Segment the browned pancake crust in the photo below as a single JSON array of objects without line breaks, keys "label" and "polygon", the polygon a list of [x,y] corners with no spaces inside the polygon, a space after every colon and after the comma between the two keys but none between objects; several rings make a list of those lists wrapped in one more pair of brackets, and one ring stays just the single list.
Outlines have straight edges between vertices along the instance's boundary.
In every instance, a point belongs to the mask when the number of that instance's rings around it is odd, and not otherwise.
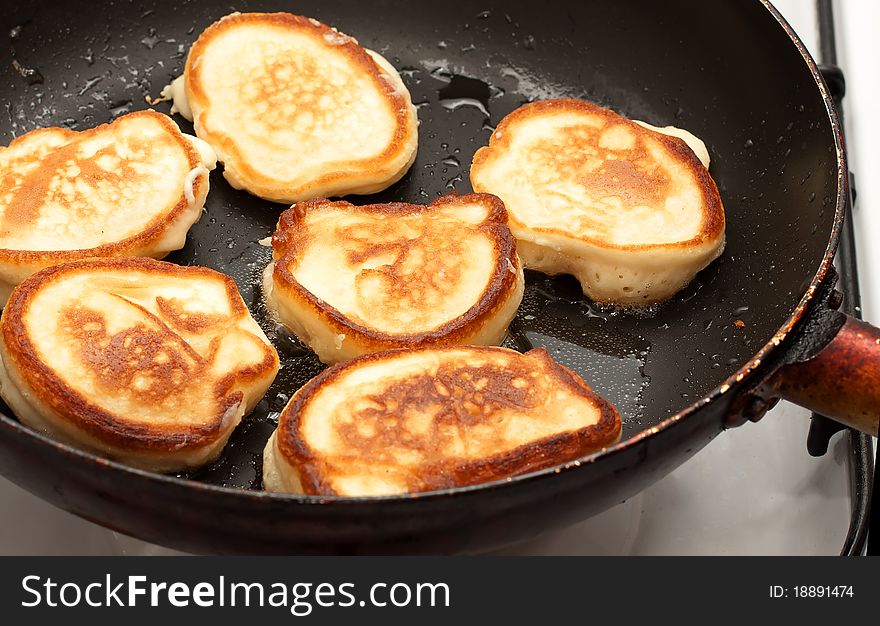
[{"label": "browned pancake crust", "polygon": [[[541,347],[526,353],[541,359],[558,378],[557,382],[600,408],[601,416],[597,424],[524,445],[508,452],[461,464],[441,461],[419,467],[419,474],[407,476],[407,491],[413,493],[481,484],[575,460],[616,441],[621,433],[621,419],[614,407],[598,395],[576,374],[555,362]],[[528,378],[531,370],[525,366],[520,370],[508,367],[502,369],[489,366],[442,367],[436,376],[425,375],[398,383],[388,394],[372,399],[374,407],[428,405],[446,401],[449,407],[436,421],[454,424],[478,421],[490,422],[497,407],[520,407],[527,410],[530,404],[531,387],[517,388],[509,382],[518,377]],[[400,350],[367,355],[329,368],[313,379],[297,392],[280,416],[277,437],[278,449],[285,460],[298,468],[303,492],[308,495],[338,495],[330,485],[327,467],[305,441],[300,430],[300,415],[320,388],[333,382],[349,369],[364,363],[393,359]],[[362,457],[382,462],[384,448],[395,441],[396,431],[382,430],[383,440],[362,437],[354,425],[342,433],[348,450],[360,450]],[[408,447],[419,447],[428,454],[438,446],[431,436],[437,434],[436,429],[428,436],[416,441],[411,435],[405,442]],[[371,408],[358,415],[356,421],[367,420],[381,424],[382,418],[393,414],[376,408]],[[507,352],[504,348],[486,347],[467,347],[478,352]],[[488,379],[486,386],[476,390],[472,382],[484,378]],[[452,390],[455,402],[448,402],[448,397],[438,389]],[[460,346],[428,350],[461,350]]]},{"label": "browned pancake crust", "polygon": [[[385,103],[396,119],[396,127],[393,140],[382,153],[372,159],[352,161],[340,161],[337,169],[308,182],[310,187],[323,186],[348,177],[350,169],[355,168],[361,171],[381,170],[383,165],[406,148],[408,105],[407,99],[382,77],[383,71],[363,48],[353,38],[349,40],[332,45],[334,51],[344,54],[351,64],[361,68],[364,73],[372,78],[378,92],[385,94]],[[325,44],[325,36],[334,37],[339,34],[330,27],[314,19],[287,13],[241,13],[227,16],[205,29],[192,47],[187,59],[185,70],[190,106],[196,103],[203,108],[209,105],[210,97],[201,84],[200,57],[206,50],[224,31],[245,23],[264,24],[309,33]],[[236,148],[233,138],[209,126],[203,126],[203,136],[209,143],[223,146],[224,152],[235,156],[235,166],[248,180],[261,181],[265,178],[249,165]]]},{"label": "browned pancake crust", "polygon": [[[285,290],[329,322],[338,334],[355,335],[363,345],[376,350],[435,345],[441,342],[452,344],[469,335],[486,320],[492,318],[514,288],[517,277],[515,272],[520,266],[516,252],[515,241],[507,225],[507,213],[501,200],[491,194],[471,194],[463,196],[445,196],[433,201],[427,209],[438,209],[448,204],[476,203],[488,207],[488,216],[477,228],[492,240],[497,260],[488,287],[479,301],[462,315],[428,332],[408,334],[387,334],[354,322],[333,307],[316,297],[296,280],[287,267],[308,244],[308,230],[303,224],[307,213],[332,205],[345,205],[350,211],[387,216],[389,222],[396,216],[424,212],[426,206],[403,203],[395,203],[358,206],[342,201],[333,202],[323,199],[300,202],[282,213],[272,240],[275,263],[273,277],[275,288]],[[391,275],[393,289],[404,295],[413,285],[404,278]],[[365,249],[364,254],[373,253]]]},{"label": "browned pancake crust", "polygon": [[[596,129],[583,126],[566,138],[571,149],[560,151],[556,150],[550,157],[563,153],[568,157],[570,166],[575,169],[584,158],[578,146],[583,144],[598,145],[598,135],[608,125],[626,124],[636,135],[635,146],[627,152],[625,160],[606,161],[598,171],[580,182],[586,186],[591,186],[601,193],[618,195],[628,204],[654,204],[665,197],[665,191],[669,181],[662,172],[640,168],[635,163],[649,159],[642,138],[649,137],[661,143],[680,161],[686,164],[701,192],[703,213],[701,231],[689,240],[671,243],[647,244],[617,244],[583,235],[577,237],[598,247],[625,250],[648,250],[673,247],[678,248],[695,247],[720,238],[725,228],[724,210],[716,184],[706,169],[691,149],[682,139],[652,131],[608,109],[585,101],[573,99],[555,99],[529,103],[515,110],[504,118],[490,137],[489,146],[479,149],[473,158],[472,171],[479,169],[492,159],[495,152],[505,152],[511,148],[511,136],[516,133],[516,123],[525,118],[558,112],[582,113],[602,118],[606,123]],[[525,226],[536,233],[557,234],[556,229]]]},{"label": "browned pancake crust", "polygon": [[[189,207],[182,191],[181,199],[169,212],[157,218],[149,227],[129,238],[87,249],[44,251],[6,249],[0,248],[0,263],[11,265],[52,265],[90,257],[111,257],[132,256],[148,249],[152,243],[164,235],[169,225],[177,220]],[[45,195],[40,190],[47,190],[48,185],[57,170],[53,165],[61,166],[75,148],[75,143],[107,130],[113,122],[82,131],[75,131],[64,128],[37,129],[17,138],[10,143],[9,148],[34,133],[50,132],[63,134],[70,137],[72,143],[58,149],[45,160],[49,162],[32,175],[33,180],[27,182],[33,188],[32,197],[38,203]],[[169,135],[187,155],[191,170],[201,164],[199,154],[170,118],[152,110],[142,110],[125,116],[152,117],[167,129]],[[193,194],[197,197],[208,182],[206,177],[197,176],[193,183]],[[18,209],[16,219],[28,219],[27,206],[22,206]],[[79,164],[84,170],[82,175],[87,176],[90,162],[81,160]],[[4,174],[0,172],[0,191],[5,187]]]},{"label": "browned pancake crust", "polygon": [[[67,421],[99,440],[122,449],[156,452],[196,449],[216,440],[219,435],[225,412],[242,401],[243,393],[230,391],[234,386],[258,379],[277,366],[279,357],[273,348],[265,346],[264,360],[257,365],[239,369],[218,381],[212,391],[217,411],[203,425],[174,428],[130,423],[107,412],[67,385],[52,369],[44,364],[30,341],[24,324],[32,298],[42,287],[71,273],[100,270],[136,270],[189,277],[198,276],[223,279],[234,316],[249,315],[232,278],[210,269],[201,267],[183,267],[153,259],[127,257],[116,259],[98,259],[74,262],[47,268],[28,278],[13,291],[0,320],[0,329],[9,354],[21,375],[39,398]],[[93,368],[108,389],[125,385],[138,368],[112,351],[97,352],[93,348],[83,365]],[[166,393],[186,382],[198,384],[198,372],[188,372],[189,380],[183,380],[173,357],[165,371],[150,370],[151,378],[159,380],[143,393]],[[65,311],[63,315],[71,331],[77,327],[86,352],[101,321],[94,318],[94,312],[75,309]],[[140,342],[146,354],[161,350],[168,352],[169,337],[155,333],[130,333],[128,340]],[[207,316],[177,316],[183,327],[196,328],[212,322]],[[168,333],[179,343],[183,358],[192,357],[192,349],[173,333]],[[174,310],[173,303],[166,302],[160,306]],[[126,337],[115,337],[121,342]]]}]

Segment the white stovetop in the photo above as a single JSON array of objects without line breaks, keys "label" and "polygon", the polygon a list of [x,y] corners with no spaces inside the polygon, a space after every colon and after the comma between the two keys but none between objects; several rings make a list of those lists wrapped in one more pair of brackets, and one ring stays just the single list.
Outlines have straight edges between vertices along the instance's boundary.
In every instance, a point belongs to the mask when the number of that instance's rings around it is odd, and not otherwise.
[{"label": "white stovetop", "polygon": [[[805,441],[809,423],[807,411],[783,402],[757,425],[750,424],[720,436],[677,471],[634,498],[579,525],[504,552],[514,554],[836,554],[847,530],[849,505],[844,444],[838,435],[827,455],[817,460],[806,455]],[[856,215],[865,318],[880,322],[880,247],[870,247],[869,233],[880,232],[880,183],[867,173],[880,171],[879,130],[872,108],[880,96],[874,68],[880,64],[880,47],[873,29],[880,23],[880,4],[870,0],[839,0],[836,4],[839,62],[847,75],[846,118],[850,164],[857,177],[860,210]],[[0,478],[0,554],[168,554],[173,552],[128,538],[62,512]],[[776,4],[813,52],[818,50],[813,0],[778,0]]]}]

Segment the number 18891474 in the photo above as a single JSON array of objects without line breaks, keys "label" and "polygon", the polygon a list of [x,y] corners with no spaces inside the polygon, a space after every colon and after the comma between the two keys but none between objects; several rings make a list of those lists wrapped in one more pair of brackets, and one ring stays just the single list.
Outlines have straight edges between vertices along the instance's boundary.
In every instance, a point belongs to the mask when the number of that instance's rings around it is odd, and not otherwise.
[{"label": "number 18891474", "polygon": [[774,585],[770,587],[770,597],[775,598],[850,598],[854,597],[853,587],[849,585],[798,585],[787,588],[779,585]]}]

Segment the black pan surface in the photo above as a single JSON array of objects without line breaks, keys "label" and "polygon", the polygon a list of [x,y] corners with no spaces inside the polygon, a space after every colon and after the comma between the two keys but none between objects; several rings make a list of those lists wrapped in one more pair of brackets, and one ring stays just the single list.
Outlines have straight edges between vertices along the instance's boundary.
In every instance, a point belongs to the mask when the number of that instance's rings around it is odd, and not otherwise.
[{"label": "black pan surface", "polygon": [[[706,142],[728,219],[726,252],[671,301],[646,314],[601,310],[585,299],[574,279],[528,273],[525,299],[505,344],[516,349],[545,346],[557,360],[579,373],[623,414],[625,440],[704,397],[748,360],[788,320],[820,264],[832,232],[837,185],[835,144],[824,103],[798,49],[761,2],[713,3],[691,2],[436,2],[432,3],[327,1],[177,2],[113,2],[84,4],[50,1],[7,5],[0,19],[4,41],[0,63],[0,138],[5,143],[31,129],[55,124],[81,130],[148,106],[145,101],[181,72],[187,51],[202,29],[231,10],[283,10],[319,18],[383,54],[398,68],[416,103],[421,121],[418,158],[409,174],[383,194],[351,198],[355,203],[401,201],[425,203],[442,194],[470,192],[468,172],[472,156],[502,117],[527,101],[555,97],[581,97],[659,126],[674,124],[690,130]],[[262,448],[291,393],[323,368],[316,358],[268,321],[257,283],[270,251],[256,242],[270,234],[282,208],[231,188],[217,170],[212,174],[206,214],[192,230],[185,248],[167,259],[183,265],[206,265],[234,276],[245,300],[282,355],[282,371],[255,413],[236,431],[220,461],[188,477],[215,485],[259,489]],[[175,115],[184,132],[193,132],[190,123]],[[169,102],[154,107],[168,113]]]}]

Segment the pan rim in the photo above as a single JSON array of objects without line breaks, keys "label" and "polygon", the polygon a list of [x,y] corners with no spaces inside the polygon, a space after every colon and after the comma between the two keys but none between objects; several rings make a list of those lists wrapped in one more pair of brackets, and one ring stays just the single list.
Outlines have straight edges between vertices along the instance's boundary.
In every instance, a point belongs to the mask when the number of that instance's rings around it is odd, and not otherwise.
[{"label": "pan rim", "polygon": [[281,493],[221,486],[139,469],[57,441],[42,433],[32,430],[4,413],[0,413],[0,425],[15,432],[19,436],[34,440],[58,453],[100,466],[114,473],[123,474],[176,489],[250,503],[301,506],[331,505],[341,507],[408,504],[417,501],[434,501],[453,496],[494,491],[560,474],[613,456],[665,431],[730,393],[735,393],[739,386],[776,352],[787,337],[799,327],[832,267],[844,215],[847,167],[840,124],[829,90],[813,58],[791,26],[769,0],[758,0],[788,36],[802,57],[819,90],[833,134],[838,180],[834,219],[828,243],[820,264],[804,294],[786,321],[760,349],[735,372],[704,396],[655,425],[613,445],[573,461],[520,475],[480,484],[425,492],[380,496],[321,496]]}]

